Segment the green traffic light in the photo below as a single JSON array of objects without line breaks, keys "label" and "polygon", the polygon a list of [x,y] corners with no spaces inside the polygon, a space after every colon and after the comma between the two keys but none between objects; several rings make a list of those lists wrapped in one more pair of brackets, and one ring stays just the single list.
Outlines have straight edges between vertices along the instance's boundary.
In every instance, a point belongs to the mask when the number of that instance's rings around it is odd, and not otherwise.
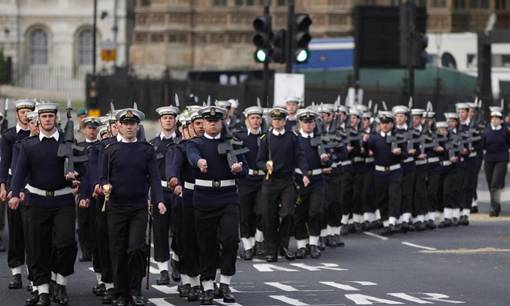
[{"label": "green traffic light", "polygon": [[304,63],[308,61],[309,57],[309,51],[306,49],[299,49],[296,53],[296,58],[295,58],[297,63]]},{"label": "green traffic light", "polygon": [[266,61],[267,59],[267,55],[266,51],[262,49],[257,49],[255,53],[255,60],[262,63]]}]

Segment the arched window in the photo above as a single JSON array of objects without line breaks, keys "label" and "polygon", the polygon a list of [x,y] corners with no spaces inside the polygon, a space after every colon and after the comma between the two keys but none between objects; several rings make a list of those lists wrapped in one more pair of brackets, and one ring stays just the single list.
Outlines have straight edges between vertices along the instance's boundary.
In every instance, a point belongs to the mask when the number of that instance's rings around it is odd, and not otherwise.
[{"label": "arched window", "polygon": [[92,65],[93,57],[93,33],[91,29],[87,29],[81,31],[78,36],[78,63],[80,66],[85,65]]},{"label": "arched window", "polygon": [[30,32],[29,43],[29,49],[30,65],[48,65],[48,35],[44,30],[38,29]]}]

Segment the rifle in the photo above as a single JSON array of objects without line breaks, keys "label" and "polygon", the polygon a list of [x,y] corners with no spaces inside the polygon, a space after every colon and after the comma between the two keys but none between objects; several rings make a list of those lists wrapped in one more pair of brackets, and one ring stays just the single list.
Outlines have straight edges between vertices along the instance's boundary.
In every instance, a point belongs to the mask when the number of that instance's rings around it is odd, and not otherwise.
[{"label": "rifle", "polygon": [[75,164],[84,162],[88,160],[87,154],[82,154],[78,156],[74,155],[74,151],[83,152],[86,148],[76,145],[76,141],[74,135],[74,123],[72,119],[72,112],[71,101],[72,100],[68,99],[67,104],[67,121],[64,130],[64,143],[60,144],[58,149],[57,156],[65,158],[65,174],[75,172]]},{"label": "rifle", "polygon": [[239,162],[237,158],[238,154],[239,155],[245,154],[250,151],[249,148],[244,147],[239,149],[234,149],[234,145],[237,146],[242,146],[242,141],[235,140],[229,128],[225,124],[224,128],[225,130],[224,137],[224,141],[218,145],[217,151],[221,155],[226,155],[229,166],[232,167],[232,165]]},{"label": "rifle", "polygon": [[407,133],[406,132],[407,142],[407,149],[408,151],[414,149],[414,144],[417,143],[421,144],[424,141],[425,137],[424,135],[413,129],[409,129]]},{"label": "rifle", "polygon": [[4,111],[3,113],[4,117],[0,127],[0,132],[3,133],[6,129],[7,131],[8,125],[8,107],[9,101],[7,97],[4,102]]},{"label": "rifle", "polygon": [[450,159],[454,157],[455,155],[461,151],[461,142],[460,144],[461,138],[462,136],[459,134],[451,134],[450,138],[446,144],[445,145],[445,149],[448,150],[449,156]]},{"label": "rifle", "polygon": [[320,157],[323,154],[327,154],[327,150],[330,149],[339,148],[344,146],[341,137],[339,137],[333,134],[323,134],[325,135],[317,136],[311,139],[311,146],[316,147],[317,147],[317,151]]},{"label": "rifle", "polygon": [[391,149],[392,151],[398,148],[400,144],[408,143],[407,142],[407,138],[405,135],[401,134],[397,134],[393,136],[387,136],[386,140],[388,144],[391,144]]}]

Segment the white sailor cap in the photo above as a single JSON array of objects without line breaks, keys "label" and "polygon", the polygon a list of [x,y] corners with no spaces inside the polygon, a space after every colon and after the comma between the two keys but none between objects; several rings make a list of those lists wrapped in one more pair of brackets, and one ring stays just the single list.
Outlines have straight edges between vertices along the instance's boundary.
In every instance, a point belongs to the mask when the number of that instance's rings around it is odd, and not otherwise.
[{"label": "white sailor cap", "polygon": [[349,110],[349,108],[347,106],[343,105],[339,105],[336,110],[338,112],[342,112],[347,114]]},{"label": "white sailor cap", "polygon": [[145,116],[143,112],[139,111],[138,109],[130,108],[125,108],[127,109],[123,109],[118,112],[117,111],[116,118],[117,120],[122,123],[127,122],[139,122],[143,120],[144,120]]},{"label": "white sailor cap", "polygon": [[293,96],[289,96],[284,99],[284,101],[286,104],[289,103],[296,103],[300,105],[303,103],[303,99],[301,97]]},{"label": "white sailor cap", "polygon": [[224,108],[223,108],[216,106],[207,106],[209,107],[205,107],[198,111],[199,114],[206,120],[220,120],[224,119],[225,115],[228,111]]},{"label": "white sailor cap", "polygon": [[198,113],[200,112],[197,111],[195,111],[190,113],[189,118],[190,122],[192,122],[199,119],[203,119],[202,115]]},{"label": "white sailor cap", "polygon": [[308,121],[317,119],[319,116],[320,115],[312,110],[306,109],[299,109],[301,110],[298,110],[296,117],[297,115],[298,120],[303,121]]},{"label": "white sailor cap", "polygon": [[424,109],[420,109],[414,108],[416,109],[411,109],[411,116],[424,116],[425,112],[425,110]]},{"label": "white sailor cap", "polygon": [[361,117],[362,113],[362,111],[356,108],[351,108],[349,111],[349,115],[352,116],[354,116]]},{"label": "white sailor cap", "polygon": [[440,121],[435,123],[436,128],[448,128],[448,123],[445,121]]},{"label": "white sailor cap", "polygon": [[364,119],[370,119],[372,117],[372,113],[370,111],[366,111],[362,113],[361,117]]},{"label": "white sailor cap", "polygon": [[365,105],[361,104],[356,104],[352,107],[362,113],[367,111],[368,109],[369,108]]},{"label": "white sailor cap", "polygon": [[230,100],[216,100],[215,102],[215,106],[225,109],[229,109],[231,107],[231,103]]},{"label": "white sailor cap", "polygon": [[501,107],[497,106],[491,106],[489,107],[490,113],[490,117],[498,117],[502,118],[503,116],[503,111]]},{"label": "white sailor cap", "polygon": [[477,104],[473,102],[467,102],[469,103],[465,103],[470,107],[468,108],[474,109],[478,108]]},{"label": "white sailor cap", "polygon": [[187,105],[187,109],[190,113],[194,112],[197,112],[205,106],[197,105],[189,105],[188,107]]},{"label": "white sailor cap", "polygon": [[100,126],[101,125],[101,121],[100,118],[96,117],[87,117],[83,119],[82,124],[85,126],[89,126],[93,128],[96,128]]},{"label": "white sailor cap", "polygon": [[318,112],[321,113],[334,113],[335,111],[335,105],[333,104],[321,104],[318,109]]},{"label": "white sailor cap", "polygon": [[243,113],[245,116],[246,117],[250,116],[251,115],[258,115],[262,116],[264,112],[264,111],[261,107],[257,106],[252,106],[247,108],[246,108]]},{"label": "white sailor cap", "polygon": [[449,112],[448,113],[444,113],[444,117],[448,120],[450,119],[454,119],[458,120],[459,118],[458,114],[457,113]]},{"label": "white sailor cap", "polygon": [[435,116],[435,112],[431,111],[428,111],[424,113],[424,117],[427,118],[434,118]]},{"label": "white sailor cap", "polygon": [[180,113],[180,114],[176,116],[177,123],[182,126],[186,126],[191,122],[189,114],[186,112],[184,113]]},{"label": "white sailor cap", "polygon": [[229,102],[231,107],[234,108],[238,108],[239,106],[239,101],[236,99],[229,99],[228,102]]},{"label": "white sailor cap", "polygon": [[27,108],[28,109],[34,110],[36,105],[35,101],[31,99],[20,99],[15,102],[15,106],[16,110],[23,109]]},{"label": "white sailor cap", "polygon": [[405,114],[409,113],[409,108],[407,106],[401,105],[397,105],[393,107],[392,110],[393,115],[398,114],[400,113]]},{"label": "white sailor cap", "polygon": [[456,111],[460,111],[458,110],[463,109],[469,110],[470,106],[469,107],[469,103],[464,102],[460,102],[455,104]]},{"label": "white sailor cap", "polygon": [[172,106],[164,106],[156,109],[156,111],[160,117],[166,115],[173,115],[174,117],[178,115],[179,113],[180,112],[178,107]]},{"label": "white sailor cap", "polygon": [[30,112],[29,111],[26,115],[28,120],[33,122],[37,122],[38,120],[38,112],[34,111]]},{"label": "white sailor cap", "polygon": [[34,110],[38,112],[38,114],[51,112],[56,114],[58,110],[58,106],[56,103],[50,102],[44,102],[37,104],[37,106]]},{"label": "white sailor cap", "polygon": [[496,117],[503,118],[503,114],[501,112],[497,111],[492,111],[490,114],[491,117]]},{"label": "white sailor cap", "polygon": [[98,132],[99,136],[101,136],[106,133],[108,132],[108,125],[100,125],[98,128]]}]

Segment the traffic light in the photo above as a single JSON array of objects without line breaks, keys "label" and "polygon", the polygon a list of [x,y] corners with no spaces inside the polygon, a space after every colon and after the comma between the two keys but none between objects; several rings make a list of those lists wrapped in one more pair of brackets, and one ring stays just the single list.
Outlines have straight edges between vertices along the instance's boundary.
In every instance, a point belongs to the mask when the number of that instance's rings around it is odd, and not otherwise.
[{"label": "traffic light", "polygon": [[287,36],[287,32],[284,28],[274,33],[274,35],[272,39],[272,61],[276,63],[284,63],[286,62],[287,54],[286,44]]},{"label": "traffic light", "polygon": [[271,16],[259,16],[254,19],[253,23],[253,27],[255,31],[255,35],[253,37],[253,42],[256,48],[254,55],[256,61],[262,63],[271,60],[271,45],[272,33]]},{"label": "traffic light", "polygon": [[308,14],[296,13],[292,22],[292,35],[291,39],[292,45],[292,55],[296,63],[305,63],[308,61],[310,54],[309,48],[309,44],[311,40],[311,36],[309,31],[312,21]]},{"label": "traffic light", "polygon": [[415,49],[414,60],[414,66],[421,69],[425,68],[426,64],[428,60],[428,55],[426,51],[426,50],[428,46],[428,37],[426,34],[422,33],[416,33],[415,37],[415,41],[414,45]]}]

